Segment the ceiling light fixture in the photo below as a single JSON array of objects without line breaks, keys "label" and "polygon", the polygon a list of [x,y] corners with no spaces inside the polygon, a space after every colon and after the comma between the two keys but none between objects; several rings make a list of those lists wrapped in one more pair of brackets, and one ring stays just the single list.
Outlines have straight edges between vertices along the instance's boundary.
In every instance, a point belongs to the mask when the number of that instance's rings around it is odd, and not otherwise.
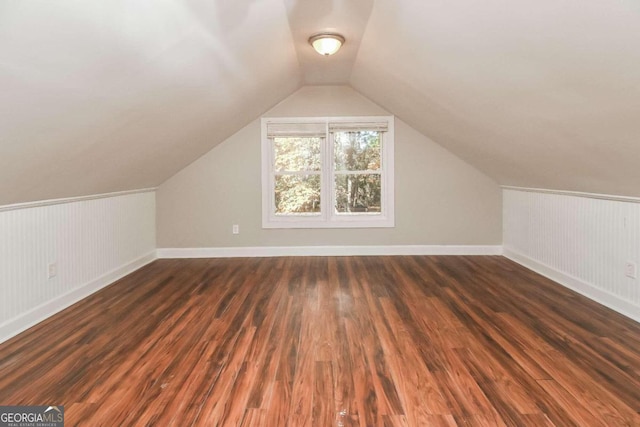
[{"label": "ceiling light fixture", "polygon": [[318,53],[322,55],[328,56],[336,53],[341,47],[345,43],[345,38],[341,35],[333,33],[322,33],[311,36],[309,39],[309,42]]}]

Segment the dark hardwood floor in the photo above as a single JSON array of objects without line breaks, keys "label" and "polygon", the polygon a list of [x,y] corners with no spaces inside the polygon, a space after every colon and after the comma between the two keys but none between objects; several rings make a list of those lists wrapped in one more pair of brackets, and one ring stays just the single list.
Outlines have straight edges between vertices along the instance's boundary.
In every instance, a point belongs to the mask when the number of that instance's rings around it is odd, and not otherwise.
[{"label": "dark hardwood floor", "polygon": [[501,257],[325,257],[186,260],[158,260],[0,346],[0,404],[64,404],[68,426],[188,425],[271,426],[640,426],[640,325]]}]

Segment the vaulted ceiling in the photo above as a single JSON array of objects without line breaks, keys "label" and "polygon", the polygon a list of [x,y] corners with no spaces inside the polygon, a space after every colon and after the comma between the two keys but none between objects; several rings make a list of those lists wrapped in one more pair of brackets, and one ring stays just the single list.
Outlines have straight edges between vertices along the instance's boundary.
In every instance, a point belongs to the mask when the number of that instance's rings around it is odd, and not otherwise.
[{"label": "vaulted ceiling", "polygon": [[[204,0],[22,1],[0,0],[0,204],[100,193],[156,186],[305,84],[348,84],[502,184],[640,196],[640,3],[636,0],[539,0],[534,2],[397,0]],[[314,54],[306,39],[315,32],[336,30],[348,38],[343,50],[330,58]]]}]

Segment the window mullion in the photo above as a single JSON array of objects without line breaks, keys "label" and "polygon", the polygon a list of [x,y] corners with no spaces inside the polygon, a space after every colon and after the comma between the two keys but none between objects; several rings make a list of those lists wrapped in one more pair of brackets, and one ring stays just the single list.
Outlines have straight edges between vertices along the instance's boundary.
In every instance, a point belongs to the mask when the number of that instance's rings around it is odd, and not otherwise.
[{"label": "window mullion", "polygon": [[318,175],[322,175],[322,171],[303,170],[301,171],[276,171],[272,174],[275,176],[303,176]]},{"label": "window mullion", "polygon": [[331,174],[332,161],[331,154],[331,138],[328,132],[323,140],[322,159],[322,168],[321,166],[322,174],[322,213],[325,221],[330,219],[332,199]]},{"label": "window mullion", "polygon": [[334,171],[333,174],[336,175],[383,175],[382,170],[365,170],[359,171],[355,170],[345,170],[343,171]]}]

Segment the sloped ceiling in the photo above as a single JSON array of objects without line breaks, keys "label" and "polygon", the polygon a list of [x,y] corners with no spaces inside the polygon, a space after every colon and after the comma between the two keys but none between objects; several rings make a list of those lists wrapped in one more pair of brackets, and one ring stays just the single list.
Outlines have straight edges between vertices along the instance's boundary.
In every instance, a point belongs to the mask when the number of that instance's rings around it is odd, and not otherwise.
[{"label": "sloped ceiling", "polygon": [[[0,1],[0,204],[155,187],[304,84],[348,84],[502,184],[640,196],[640,3],[636,0],[542,0],[527,3],[492,0],[481,2],[405,0],[225,0]],[[344,49],[331,58],[315,55],[306,41],[313,32],[335,30],[348,37]]]},{"label": "sloped ceiling", "polygon": [[118,191],[156,186],[298,88],[300,83],[300,74],[285,7],[281,0],[188,1],[168,0],[50,1],[46,0],[0,1],[0,204]]},{"label": "sloped ceiling", "polygon": [[520,2],[503,0],[469,1],[376,0],[350,81],[353,87],[398,116],[420,131],[488,174],[501,184],[635,196],[640,196],[640,3],[636,0],[543,0]]}]

